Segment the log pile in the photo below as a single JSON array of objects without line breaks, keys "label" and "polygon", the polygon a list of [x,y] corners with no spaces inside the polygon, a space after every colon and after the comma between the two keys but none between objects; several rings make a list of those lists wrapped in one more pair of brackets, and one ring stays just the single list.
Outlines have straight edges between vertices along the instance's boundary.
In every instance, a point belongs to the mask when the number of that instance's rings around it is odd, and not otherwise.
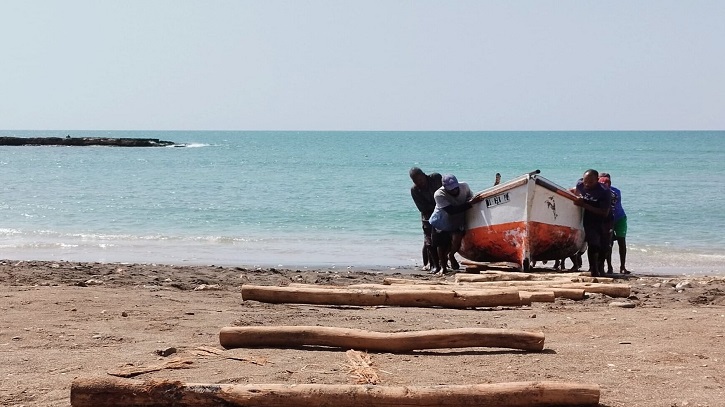
[{"label": "log pile", "polygon": [[464,308],[529,305],[533,302],[553,302],[556,297],[578,300],[584,299],[586,293],[599,293],[614,297],[627,298],[631,293],[631,286],[623,284],[572,282],[566,279],[507,281],[479,281],[476,275],[464,275],[456,275],[457,284],[435,284],[425,285],[413,280],[393,279],[389,278],[384,280],[385,284],[363,284],[347,286],[324,286],[300,284],[291,284],[287,286],[259,286],[246,284],[242,286],[242,297],[244,301],[250,300],[268,303],[289,303],[325,305],[429,307]]},{"label": "log pile", "polygon": [[[355,367],[369,369],[370,377],[356,385],[298,384],[201,384],[172,381],[141,381],[113,378],[74,380],[71,387],[71,406],[76,407],[102,406],[158,407],[255,406],[259,407],[318,406],[353,407],[371,405],[386,407],[399,406],[477,406],[488,405],[501,407],[546,406],[598,406],[601,391],[598,385],[564,382],[519,382],[469,385],[407,386],[390,387],[377,384],[379,380],[367,359],[362,358],[358,350],[398,353],[429,349],[476,347],[489,347],[541,351],[544,346],[544,334],[505,329],[465,328],[385,333],[335,327],[309,326],[244,326],[221,328],[218,341],[226,349],[245,347],[280,347],[284,348],[335,347],[355,352]],[[347,286],[329,286],[294,284],[285,287],[244,284],[241,289],[243,299],[271,303],[287,303],[329,305],[429,307],[466,308],[529,305],[533,302],[553,302],[556,297],[583,300],[587,292],[597,292],[616,297],[629,297],[630,286],[612,283],[612,279],[587,280],[585,276],[549,275],[544,277],[530,273],[501,273],[488,271],[479,275],[458,275],[455,282],[426,281],[386,278],[383,284],[363,284]]]}]

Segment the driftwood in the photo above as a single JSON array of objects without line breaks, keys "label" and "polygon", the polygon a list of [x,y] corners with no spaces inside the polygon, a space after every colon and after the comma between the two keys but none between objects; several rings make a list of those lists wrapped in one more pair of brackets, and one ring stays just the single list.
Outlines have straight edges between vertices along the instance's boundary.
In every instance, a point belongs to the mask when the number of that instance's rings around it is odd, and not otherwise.
[{"label": "driftwood", "polygon": [[342,288],[338,289],[293,287],[259,286],[244,284],[242,288],[242,299],[270,303],[289,303],[327,305],[388,306],[419,307],[438,307],[457,308],[508,306],[516,306],[521,304],[518,292],[509,289],[478,291],[464,291],[460,292],[429,290],[406,290],[350,289]]},{"label": "driftwood", "polygon": [[107,372],[109,375],[128,378],[147,373],[159,371],[166,369],[189,369],[194,361],[182,359],[173,359],[160,364],[148,366],[126,366],[113,370]]},{"label": "driftwood", "polygon": [[555,295],[553,291],[519,291],[520,300],[522,305],[530,305],[534,302],[555,302]]},{"label": "driftwood", "polygon": [[[581,276],[573,274],[559,273],[542,274],[524,273],[511,273],[487,272],[480,274],[465,274],[459,273],[455,275],[455,281],[460,283],[465,282],[484,282],[507,281],[527,281],[531,282],[540,281],[554,281],[569,282],[592,283],[613,283],[614,279],[610,277],[597,277]],[[505,276],[508,274],[517,274],[520,276]]]},{"label": "driftwood", "polygon": [[627,298],[631,293],[631,288],[629,285],[621,284],[585,283],[575,283],[558,280],[552,281],[505,281],[483,282],[473,282],[466,284],[473,286],[484,288],[506,288],[517,287],[522,290],[537,290],[553,288],[581,289],[588,293],[599,293],[614,297],[618,297]]},{"label": "driftwood", "polygon": [[504,329],[480,328],[466,328],[387,333],[345,328],[310,326],[245,326],[243,327],[227,327],[220,329],[219,340],[223,348],[256,347],[272,347],[295,348],[306,346],[328,346],[349,349],[385,352],[408,352],[412,350],[475,347],[490,347],[516,349],[531,351],[541,351],[544,346],[544,334]]},{"label": "driftwood", "polygon": [[[400,279],[389,279],[385,278],[384,282],[390,289],[401,288],[414,290],[417,289],[423,290],[427,289],[434,290],[453,290],[459,292],[467,290],[474,290],[502,289],[503,287],[490,286],[490,288],[479,284],[457,284],[453,283],[441,284],[440,283],[428,286],[423,284],[423,282],[413,283],[413,285],[404,285],[412,280]],[[573,288],[551,287],[547,285],[541,285],[547,282],[536,282],[540,284],[519,287],[513,286],[509,287],[518,291],[535,292],[543,291],[546,292],[553,292],[556,298],[565,298],[573,300],[584,300],[585,290],[580,288]],[[544,302],[550,302],[545,296]],[[362,285],[354,285],[354,287],[358,287]]]},{"label": "driftwood", "polygon": [[[530,305],[533,298],[533,302],[553,302],[555,298],[561,297],[576,300],[584,300],[584,289],[530,286],[520,287],[491,287],[479,286],[475,284],[459,284],[453,283],[428,285],[418,284],[409,285],[397,284],[384,285],[367,283],[361,284],[356,284],[345,286],[321,285],[315,285],[300,283],[290,283],[288,287],[307,288],[336,289],[344,288],[388,290],[426,290],[460,292],[476,292],[481,293],[488,292],[499,292],[507,290],[514,292],[518,292],[521,300],[521,305]],[[536,293],[544,291],[543,295],[533,297],[528,293]],[[554,298],[550,297],[549,293],[554,293]]]},{"label": "driftwood", "polygon": [[194,350],[192,352],[199,356],[215,355],[225,359],[247,362],[257,365],[262,366],[266,365],[269,362],[265,359],[245,358],[232,355],[227,355],[225,350],[222,350],[210,347],[203,346],[199,346]]},{"label": "driftwood", "polygon": [[386,407],[409,406],[439,406],[476,407],[485,406],[510,407],[597,406],[600,398],[600,386],[579,383],[546,381],[538,382],[520,382],[468,385],[404,386],[299,384],[200,384],[169,381],[141,381],[126,379],[90,379],[78,378],[72,382],[70,396],[72,407],[214,407],[222,406],[289,407],[348,407],[371,406]]}]

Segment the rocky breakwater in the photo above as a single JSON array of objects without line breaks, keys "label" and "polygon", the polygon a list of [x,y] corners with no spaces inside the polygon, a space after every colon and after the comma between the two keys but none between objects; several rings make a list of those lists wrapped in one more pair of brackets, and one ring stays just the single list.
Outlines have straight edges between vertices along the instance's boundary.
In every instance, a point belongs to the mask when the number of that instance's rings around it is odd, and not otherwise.
[{"label": "rocky breakwater", "polygon": [[0,146],[104,146],[127,147],[157,147],[174,146],[175,142],[146,138],[117,138],[95,137],[33,137],[29,138],[17,137],[0,137]]}]

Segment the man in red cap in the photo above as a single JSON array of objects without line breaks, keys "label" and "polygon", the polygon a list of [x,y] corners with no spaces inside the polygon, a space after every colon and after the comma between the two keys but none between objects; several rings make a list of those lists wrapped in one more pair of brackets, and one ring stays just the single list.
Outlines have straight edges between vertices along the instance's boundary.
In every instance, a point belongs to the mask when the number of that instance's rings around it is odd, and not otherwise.
[{"label": "man in red cap", "polygon": [[626,245],[627,217],[621,202],[621,191],[617,188],[611,186],[611,176],[607,173],[601,173],[598,181],[610,189],[612,196],[612,205],[611,209],[612,223],[612,233],[609,248],[606,255],[607,273],[613,273],[612,263],[611,259],[614,242],[617,242],[620,261],[620,273],[625,274],[630,274],[625,265],[626,259]]}]

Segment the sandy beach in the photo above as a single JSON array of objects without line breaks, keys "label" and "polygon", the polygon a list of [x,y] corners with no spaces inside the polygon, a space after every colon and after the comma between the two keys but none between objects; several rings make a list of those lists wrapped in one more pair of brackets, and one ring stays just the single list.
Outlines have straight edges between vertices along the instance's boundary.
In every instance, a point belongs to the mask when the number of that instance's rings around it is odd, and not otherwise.
[{"label": "sandy beach", "polygon": [[[309,383],[326,384],[355,384],[359,382],[344,350],[331,348],[293,349],[256,348],[224,350],[219,344],[218,332],[225,326],[311,325],[395,332],[450,328],[502,328],[544,333],[546,342],[542,353],[496,348],[470,348],[415,351],[402,354],[372,352],[368,354],[382,386],[495,383],[529,381],[566,381],[600,385],[602,406],[720,406],[725,398],[725,279],[721,276],[632,276],[615,283],[630,285],[632,294],[626,299],[591,293],[582,302],[558,298],[553,302],[521,306],[463,309],[400,307],[327,306],[295,304],[271,304],[241,300],[241,284],[284,286],[294,283],[341,285],[382,282],[385,277],[452,282],[454,277],[432,277],[417,270],[339,270],[249,269],[241,267],[146,265],[2,260],[0,266],[0,404],[10,406],[70,406],[70,385],[75,378],[109,377],[134,370],[147,372],[134,375],[134,380],[165,379],[196,383],[277,384]],[[633,309],[614,306],[624,301],[634,304]]]}]

